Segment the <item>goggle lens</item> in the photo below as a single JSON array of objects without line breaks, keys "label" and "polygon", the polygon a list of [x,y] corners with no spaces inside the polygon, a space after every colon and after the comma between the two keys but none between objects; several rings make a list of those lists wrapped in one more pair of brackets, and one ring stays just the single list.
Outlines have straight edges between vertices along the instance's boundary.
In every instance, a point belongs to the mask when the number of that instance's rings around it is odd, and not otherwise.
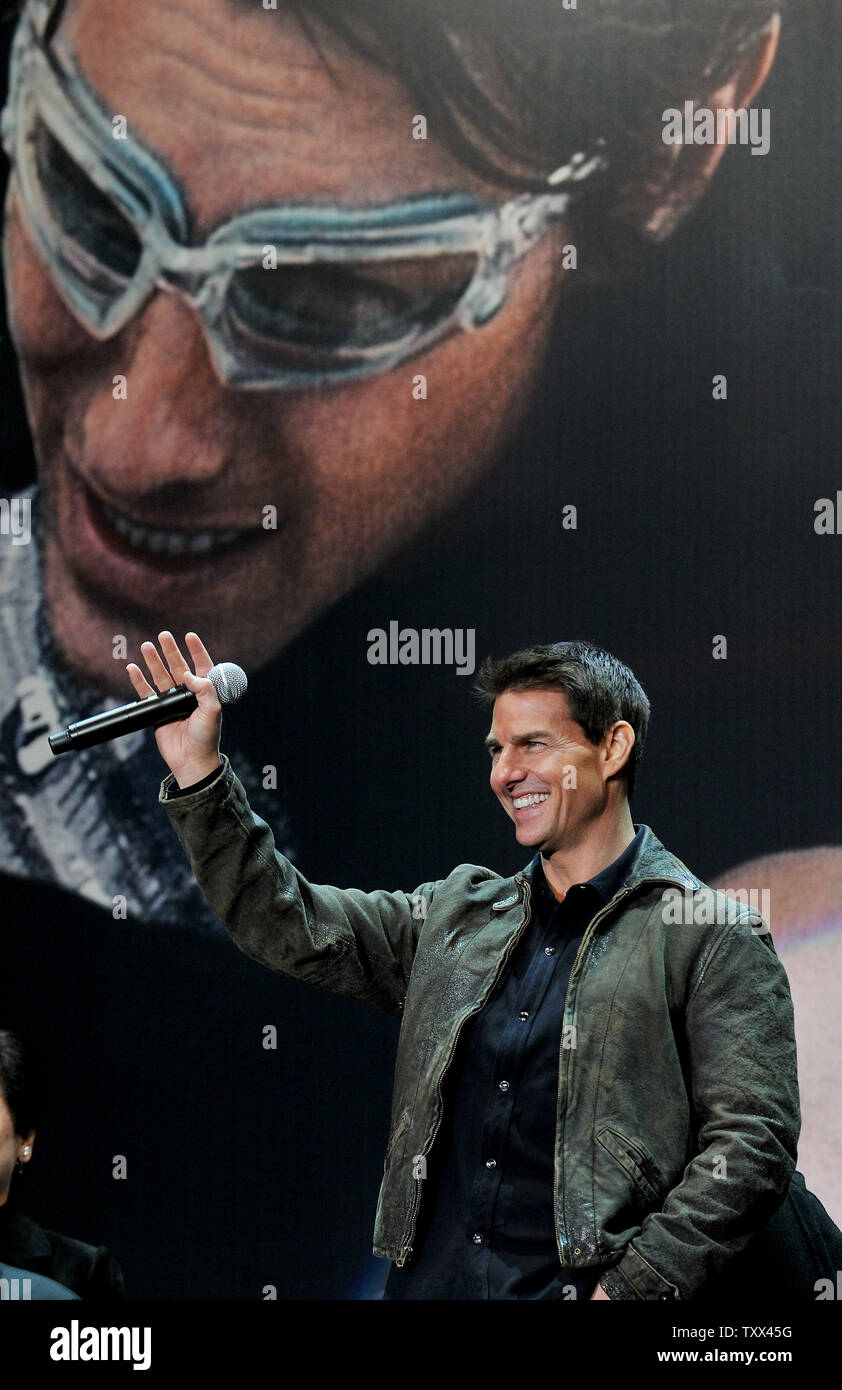
[{"label": "goggle lens", "polygon": [[224,311],[228,329],[239,341],[283,347],[285,357],[299,348],[310,365],[335,353],[358,352],[382,348],[405,339],[411,333],[424,333],[452,314],[475,274],[477,258],[474,252],[388,261],[290,266],[267,269],[261,265],[234,272],[229,280]]},{"label": "goggle lens", "polygon": [[52,225],[56,251],[66,260],[69,270],[83,278],[87,288],[106,295],[111,285],[117,293],[122,293],[137,271],[142,253],[141,244],[132,226],[112,200],[97,187],[55,136],[43,120],[38,118],[33,133],[33,169],[39,190]]}]

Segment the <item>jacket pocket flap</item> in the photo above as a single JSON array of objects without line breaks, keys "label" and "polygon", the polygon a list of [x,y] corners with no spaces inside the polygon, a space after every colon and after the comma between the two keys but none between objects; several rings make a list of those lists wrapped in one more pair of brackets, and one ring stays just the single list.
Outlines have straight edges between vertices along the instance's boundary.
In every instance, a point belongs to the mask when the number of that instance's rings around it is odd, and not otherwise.
[{"label": "jacket pocket flap", "polygon": [[652,1199],[658,1200],[663,1192],[663,1182],[655,1164],[643,1149],[612,1128],[606,1127],[596,1136],[599,1142],[623,1168],[634,1181],[643,1194]]}]

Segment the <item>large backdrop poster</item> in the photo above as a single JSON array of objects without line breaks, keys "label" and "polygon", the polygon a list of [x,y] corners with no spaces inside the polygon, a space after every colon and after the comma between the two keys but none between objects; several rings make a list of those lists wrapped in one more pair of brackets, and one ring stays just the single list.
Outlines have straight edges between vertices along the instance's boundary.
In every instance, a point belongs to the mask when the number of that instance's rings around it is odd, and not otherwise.
[{"label": "large backdrop poster", "polygon": [[133,696],[124,667],[163,629],[198,632],[214,657],[247,669],[249,694],[224,717],[224,748],[282,851],[315,883],[411,889],[469,861],[511,874],[524,859],[487,785],[486,716],[470,689],[479,660],[534,643],[588,637],[629,663],[652,700],[652,725],[632,810],[704,878],[756,902],[767,916],[795,998],[803,1120],[799,1169],[839,1222],[842,632],[839,358],[839,16],[830,0],[519,0],[299,0],[31,0],[3,18],[6,174],[0,509],[0,870],[0,1024],[34,1038],[48,1068],[48,1105],[24,1199],[41,1224],[112,1250],[132,1297],[162,1299],[375,1298],[387,1268],[370,1254],[398,1026],[395,1019],[272,974],[238,953],[201,897],[157,799],[164,767],[149,731],[62,758],[51,755],[47,734]]}]

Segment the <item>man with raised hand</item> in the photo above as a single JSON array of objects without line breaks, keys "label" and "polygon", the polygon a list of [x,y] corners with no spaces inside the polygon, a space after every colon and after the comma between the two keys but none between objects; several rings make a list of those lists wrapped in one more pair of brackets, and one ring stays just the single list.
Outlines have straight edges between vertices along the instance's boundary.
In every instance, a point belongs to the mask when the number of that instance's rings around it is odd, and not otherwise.
[{"label": "man with raised hand", "polygon": [[242,787],[219,747],[221,707],[206,675],[213,661],[195,632],[186,637],[195,675],[169,632],[142,646],[152,686],[134,663],[127,670],[140,697],[183,681],[200,702],[188,721],[159,728],[155,737],[172,774],[162,783],[161,799],[203,892],[242,951],[295,979],[361,1000],[402,1018],[395,1073],[391,1129],[377,1211],[374,1252],[392,1260],[387,1299],[692,1299],[708,1297],[731,1262],[790,1197],[800,1122],[792,1007],[787,979],[762,916],[703,885],[644,825],[635,825],[628,807],[648,725],[649,701],[631,671],[612,655],[584,641],[536,646],[482,666],[477,689],[494,710],[488,738],[492,789],[533,858],[511,879],[469,863],[407,892],[345,890],[309,883],[275,848],[270,828],[251,812]]}]

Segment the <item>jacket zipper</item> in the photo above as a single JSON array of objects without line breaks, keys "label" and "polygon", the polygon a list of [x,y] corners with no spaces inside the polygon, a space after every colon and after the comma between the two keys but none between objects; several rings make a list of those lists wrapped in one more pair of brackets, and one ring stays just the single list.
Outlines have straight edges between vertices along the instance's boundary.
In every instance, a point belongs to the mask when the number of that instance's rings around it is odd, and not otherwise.
[{"label": "jacket zipper", "polygon": [[[562,1034],[568,1010],[568,1000],[576,979],[576,973],[600,921],[630,894],[646,883],[672,883],[682,887],[687,886],[675,880],[658,877],[641,879],[627,887],[602,909],[592,920],[584,936],[571,969],[565,1000]],[[560,1131],[557,1135],[554,1160],[554,1178],[555,1184],[554,1203],[557,1246],[561,1267],[568,1268],[562,1247],[562,1239],[559,1232],[558,1207],[558,1194],[563,1192],[558,1156],[562,1153],[567,1110],[560,1111],[562,1083],[562,1058],[564,1049],[560,1047],[559,1072],[557,1094],[557,1114],[561,1114]],[[571,1054],[568,1063],[568,1079],[575,1049],[567,1049]],[[575,1008],[571,1021],[575,1030]],[[565,1242],[569,1239],[565,1226]]]},{"label": "jacket zipper", "polygon": [[[563,1045],[560,1050],[557,1092],[557,1115],[560,1115],[560,1132],[556,1136],[554,1160],[554,1178],[555,1182],[554,1203],[557,1248],[562,1269],[568,1267],[562,1247],[562,1239],[559,1232],[558,1208],[559,1194],[563,1192],[559,1167],[559,1158],[562,1153],[566,1115],[561,1109],[562,1074],[563,1070]],[[583,938],[571,969],[565,1001],[562,1023],[562,1045],[564,1025],[568,1010],[568,1002],[575,975],[596,927],[603,917],[633,889],[627,888],[624,892],[603,908],[592,920]],[[575,1029],[575,1011],[571,1021]],[[566,1049],[571,1053],[576,1049]],[[567,1065],[572,1065],[572,1059]],[[565,1240],[567,1235],[565,1227]]]},{"label": "jacket zipper", "polygon": [[[515,947],[529,922],[531,914],[531,883],[519,874],[514,876],[524,890],[524,918],[517,931],[510,941],[498,964],[498,968],[482,1002],[464,1018],[454,1037],[437,1082],[438,1116],[433,1130],[421,1154],[426,1157],[431,1151],[434,1141],[440,1127],[443,1115],[442,1082],[453,1058],[461,1031],[470,1018],[479,1013],[496,985]],[[411,1242],[415,1234],[421,1191],[421,1180],[417,1180],[409,1215],[409,1226],[401,1244],[399,1257],[394,1263],[402,1268],[413,1249]]]}]

